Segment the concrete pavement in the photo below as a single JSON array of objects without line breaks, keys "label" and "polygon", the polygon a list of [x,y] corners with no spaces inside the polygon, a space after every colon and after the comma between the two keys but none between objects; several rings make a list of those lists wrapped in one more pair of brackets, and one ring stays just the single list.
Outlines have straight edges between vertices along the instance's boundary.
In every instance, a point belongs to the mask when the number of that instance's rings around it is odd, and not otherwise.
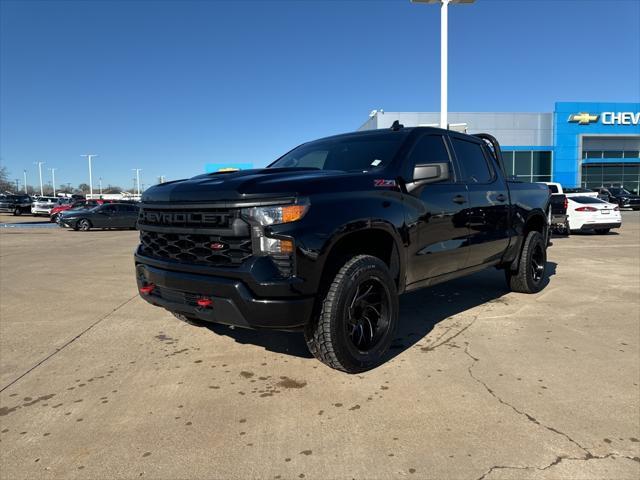
[{"label": "concrete pavement", "polygon": [[137,232],[7,229],[0,232],[0,467],[1,478],[197,478],[342,479],[423,478],[519,479],[594,478],[637,479],[640,475],[640,214],[624,211],[622,229],[608,236],[580,235],[555,239],[549,254],[549,286],[538,295],[507,294],[501,272],[490,271],[406,295],[401,300],[401,328],[388,363],[366,374],[351,376],[331,370],[309,356],[301,335],[188,326],[137,298],[131,254],[137,242]]}]

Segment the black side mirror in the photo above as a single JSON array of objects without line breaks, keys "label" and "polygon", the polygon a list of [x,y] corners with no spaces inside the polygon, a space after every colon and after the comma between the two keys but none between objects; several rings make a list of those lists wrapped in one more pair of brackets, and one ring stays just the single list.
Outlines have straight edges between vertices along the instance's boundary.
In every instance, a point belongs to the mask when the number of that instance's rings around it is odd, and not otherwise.
[{"label": "black side mirror", "polygon": [[428,164],[419,164],[414,167],[413,176],[413,182],[407,185],[407,189],[410,191],[420,186],[425,184],[438,182],[450,179],[449,163],[430,163]]}]

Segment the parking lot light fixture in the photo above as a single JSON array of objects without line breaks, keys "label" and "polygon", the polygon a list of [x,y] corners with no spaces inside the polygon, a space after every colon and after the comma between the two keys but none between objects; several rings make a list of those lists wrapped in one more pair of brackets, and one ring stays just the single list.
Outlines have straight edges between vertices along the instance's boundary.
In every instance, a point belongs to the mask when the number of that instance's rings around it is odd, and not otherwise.
[{"label": "parking lot light fixture", "polygon": [[52,176],[52,184],[53,194],[54,198],[56,196],[55,177],[55,171],[58,169],[56,168],[49,168],[50,171]]},{"label": "parking lot light fixture", "polygon": [[92,158],[99,156],[95,154],[83,154],[82,157],[86,157],[88,159],[89,173],[89,180],[90,194],[91,198],[93,197],[92,182]]},{"label": "parking lot light fixture", "polygon": [[143,170],[139,168],[135,168],[131,170],[136,172],[137,194],[139,197],[140,195],[140,171]]},{"label": "parking lot light fixture", "polygon": [[35,162],[34,165],[38,165],[39,176],[40,188],[40,195],[43,196],[44,196],[43,184],[42,175],[42,165],[46,163],[44,162]]},{"label": "parking lot light fixture", "polygon": [[440,4],[441,8],[441,85],[441,100],[440,123],[440,127],[444,129],[448,129],[448,4],[467,4],[474,3],[475,0],[411,0],[412,3],[435,4]]}]

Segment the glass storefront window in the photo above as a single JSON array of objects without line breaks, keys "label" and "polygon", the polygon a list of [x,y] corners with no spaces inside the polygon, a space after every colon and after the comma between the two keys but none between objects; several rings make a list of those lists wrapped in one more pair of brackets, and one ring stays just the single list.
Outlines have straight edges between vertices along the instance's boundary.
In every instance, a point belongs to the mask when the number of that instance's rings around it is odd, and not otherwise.
[{"label": "glass storefront window", "polygon": [[636,158],[640,157],[640,152],[638,151],[624,151],[624,158]]},{"label": "glass storefront window", "polygon": [[606,158],[623,158],[623,151],[604,151],[603,153],[603,157]]},{"label": "glass storefront window", "polygon": [[532,154],[532,175],[551,175],[551,152],[547,151],[533,151]]},{"label": "glass storefront window", "polygon": [[507,175],[513,175],[513,151],[502,151],[504,166],[507,173]]},{"label": "glass storefront window", "polygon": [[586,154],[586,158],[602,158],[602,151],[587,151]]},{"label": "glass storefront window", "polygon": [[531,151],[516,151],[514,155],[514,171],[515,175],[520,176],[524,176],[531,177]]}]

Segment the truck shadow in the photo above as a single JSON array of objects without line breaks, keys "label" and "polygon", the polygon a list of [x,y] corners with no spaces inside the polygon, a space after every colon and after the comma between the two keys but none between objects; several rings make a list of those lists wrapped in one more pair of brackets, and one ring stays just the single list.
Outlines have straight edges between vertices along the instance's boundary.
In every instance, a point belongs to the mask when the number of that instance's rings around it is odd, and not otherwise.
[{"label": "truck shadow", "polygon": [[[398,331],[389,351],[387,361],[403,352],[424,339],[438,323],[451,317],[488,302],[499,302],[508,305],[510,301],[517,302],[517,297],[511,300],[501,298],[509,292],[502,271],[490,269],[442,284],[407,293],[400,297],[400,314]],[[242,344],[253,344],[272,352],[304,358],[313,358],[308,350],[302,334],[297,332],[260,331],[238,328],[232,329],[228,326],[217,324],[210,324],[205,327],[217,334],[227,336]],[[550,278],[556,274],[557,264],[553,262],[548,262],[545,280],[545,286],[549,284]]]}]

